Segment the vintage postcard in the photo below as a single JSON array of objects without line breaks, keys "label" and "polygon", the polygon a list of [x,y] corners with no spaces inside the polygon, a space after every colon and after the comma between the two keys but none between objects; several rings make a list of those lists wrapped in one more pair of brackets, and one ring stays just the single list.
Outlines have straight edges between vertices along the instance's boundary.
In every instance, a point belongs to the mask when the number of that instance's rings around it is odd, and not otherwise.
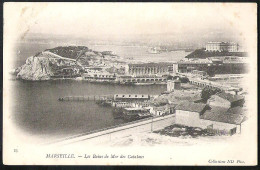
[{"label": "vintage postcard", "polygon": [[4,4],[3,46],[3,163],[7,165],[175,165],[245,166],[257,164],[257,3],[50,3],[21,3],[9,2]]}]

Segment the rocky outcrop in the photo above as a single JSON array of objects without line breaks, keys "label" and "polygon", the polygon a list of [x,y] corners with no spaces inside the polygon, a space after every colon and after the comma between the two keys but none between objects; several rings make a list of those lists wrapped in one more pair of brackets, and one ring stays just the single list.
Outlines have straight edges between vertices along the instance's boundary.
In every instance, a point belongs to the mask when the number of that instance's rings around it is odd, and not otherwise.
[{"label": "rocky outcrop", "polygon": [[17,75],[21,70],[22,67],[17,67],[19,68],[16,68],[10,71],[9,73],[13,75]]},{"label": "rocky outcrop", "polygon": [[17,79],[18,78],[26,80],[31,80],[35,81],[40,80],[49,80],[53,74],[53,73],[50,66],[50,62],[48,58],[44,57],[39,57],[31,56],[33,57],[29,57],[26,61],[26,65],[25,63],[22,67],[21,65],[21,69],[17,75]]}]

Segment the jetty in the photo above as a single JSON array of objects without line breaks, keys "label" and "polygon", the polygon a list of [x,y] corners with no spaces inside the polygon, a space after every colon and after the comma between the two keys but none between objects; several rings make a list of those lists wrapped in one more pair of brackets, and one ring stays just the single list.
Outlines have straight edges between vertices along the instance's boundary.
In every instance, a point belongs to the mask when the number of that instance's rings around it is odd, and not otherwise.
[{"label": "jetty", "polygon": [[89,95],[85,96],[67,96],[58,98],[59,101],[102,101],[109,100],[113,99],[113,95]]}]

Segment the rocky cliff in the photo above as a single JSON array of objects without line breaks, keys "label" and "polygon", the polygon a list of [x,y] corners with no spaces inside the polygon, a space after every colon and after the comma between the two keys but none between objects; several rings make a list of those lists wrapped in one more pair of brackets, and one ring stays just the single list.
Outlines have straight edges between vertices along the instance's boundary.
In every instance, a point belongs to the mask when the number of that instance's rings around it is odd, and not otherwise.
[{"label": "rocky cliff", "polygon": [[29,57],[26,61],[26,65],[25,63],[22,67],[21,65],[21,69],[17,75],[17,79],[18,78],[26,80],[34,80],[32,81],[41,80],[49,80],[53,73],[50,66],[50,62],[48,58],[43,57],[39,57],[31,56],[33,57]]}]

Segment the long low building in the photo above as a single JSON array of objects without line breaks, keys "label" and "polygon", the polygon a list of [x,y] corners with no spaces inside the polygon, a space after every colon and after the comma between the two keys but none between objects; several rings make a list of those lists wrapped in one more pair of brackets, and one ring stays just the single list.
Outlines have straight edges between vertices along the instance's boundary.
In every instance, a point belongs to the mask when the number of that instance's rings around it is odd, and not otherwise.
[{"label": "long low building", "polygon": [[132,64],[128,64],[126,67],[126,73],[130,75],[149,75],[162,74],[166,74],[172,72],[173,65],[171,64],[173,63],[165,63],[161,62],[163,63],[148,63]]},{"label": "long low building", "polygon": [[145,101],[143,100],[148,100],[150,99],[150,95],[146,94],[115,94],[114,96],[114,100],[117,101],[125,101],[138,100]]},{"label": "long low building", "polygon": [[167,79],[166,77],[158,76],[119,76],[116,78],[116,82],[117,81],[123,84],[132,83],[149,83],[164,82],[166,83]]},{"label": "long low building", "polygon": [[83,80],[94,81],[114,82],[116,80],[116,76],[115,74],[105,73],[103,72],[93,73],[89,72],[91,73],[83,73],[82,76]]}]

